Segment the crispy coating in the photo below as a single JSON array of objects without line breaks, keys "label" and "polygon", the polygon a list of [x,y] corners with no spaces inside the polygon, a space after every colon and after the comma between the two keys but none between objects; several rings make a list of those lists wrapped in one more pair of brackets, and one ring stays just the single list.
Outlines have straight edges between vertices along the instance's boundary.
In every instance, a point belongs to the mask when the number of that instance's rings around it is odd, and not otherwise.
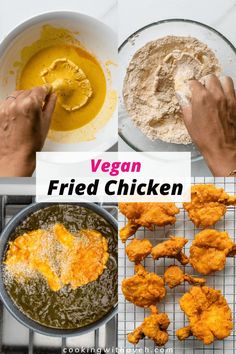
[{"label": "crispy coating", "polygon": [[165,288],[163,279],[154,273],[147,272],[141,264],[135,266],[135,270],[136,274],[128,278],[125,278],[122,282],[122,291],[126,299],[131,302],[138,306],[143,307],[148,307],[155,304],[165,297],[166,293],[166,289]]},{"label": "crispy coating", "polygon": [[55,224],[52,230],[37,230],[29,232],[17,237],[14,241],[10,243],[5,262],[6,268],[17,280],[22,282],[39,274],[45,278],[51,290],[58,291],[67,284],[73,289],[94,281],[101,275],[106,267],[106,263],[109,257],[107,240],[98,232],[94,230],[80,230],[76,236],[71,233],[61,224]]},{"label": "crispy coating", "polygon": [[227,256],[233,256],[236,248],[235,245],[229,236],[227,232],[220,232],[216,230],[212,229],[206,229],[197,234],[190,248],[190,255],[189,259],[190,263],[195,270],[200,273],[206,275],[215,271],[222,270],[225,266]]},{"label": "crispy coating", "polygon": [[70,285],[71,288],[74,289],[87,284],[96,280],[103,272],[106,267],[107,262],[109,257],[108,250],[108,244],[107,240],[103,237],[101,233],[95,230],[86,229],[80,230],[79,235],[81,242],[74,242],[70,247],[64,248],[64,252],[61,253],[61,263],[62,265],[60,270],[61,276],[61,281],[63,285]]},{"label": "crispy coating", "polygon": [[194,286],[180,298],[180,306],[187,316],[189,320],[189,326],[177,330],[176,334],[179,340],[183,340],[192,335],[206,344],[211,344],[216,339],[221,340],[229,336],[233,327],[232,314],[230,309],[226,300],[220,291],[205,286],[199,287]]},{"label": "crispy coating", "polygon": [[152,245],[150,241],[146,239],[139,240],[135,238],[135,239],[132,240],[126,248],[126,253],[130,261],[137,263],[139,263],[150,254],[152,249]]},{"label": "crispy coating", "polygon": [[157,260],[160,258],[165,258],[163,257],[172,258],[176,258],[181,264],[186,265],[189,261],[187,256],[182,252],[182,249],[188,241],[187,239],[181,237],[177,237],[171,236],[169,240],[160,243],[153,247],[152,250],[151,254],[153,258]]},{"label": "crispy coating", "polygon": [[204,285],[206,281],[206,280],[202,278],[194,277],[190,275],[184,273],[181,268],[176,265],[172,265],[168,267],[164,274],[164,278],[165,284],[166,284],[170,287],[168,288],[173,288],[181,284],[182,282],[187,281],[189,284],[194,285]]},{"label": "crispy coating", "polygon": [[188,213],[189,217],[196,226],[199,227],[205,228],[215,224],[226,212],[227,206],[231,205],[236,206],[236,197],[228,195],[222,188],[218,188],[213,185],[209,184],[201,184],[192,186],[191,191],[191,202],[183,203],[183,206]]},{"label": "crispy coating", "polygon": [[140,226],[146,227],[152,230],[153,229],[153,225],[162,226],[175,223],[176,219],[175,215],[179,213],[179,210],[174,203],[119,203],[119,208],[122,214],[124,214],[127,218],[129,220],[126,226],[120,230],[120,237],[123,243],[131,236],[135,233]]},{"label": "crispy coating", "polygon": [[155,306],[151,306],[151,315],[145,318],[142,324],[136,328],[133,332],[128,334],[128,341],[133,344],[138,344],[139,340],[143,339],[145,336],[153,340],[157,346],[164,346],[167,342],[169,337],[167,331],[167,329],[170,323],[170,321],[166,313],[161,313],[159,314],[157,309]]}]

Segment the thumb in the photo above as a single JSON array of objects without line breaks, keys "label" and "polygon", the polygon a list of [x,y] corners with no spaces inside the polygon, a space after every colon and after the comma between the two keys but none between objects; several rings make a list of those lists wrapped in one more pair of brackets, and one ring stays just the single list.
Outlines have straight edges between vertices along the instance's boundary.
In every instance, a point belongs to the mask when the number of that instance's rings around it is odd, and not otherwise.
[{"label": "thumb", "polygon": [[51,121],[51,117],[54,111],[57,99],[57,97],[55,93],[49,95],[46,100],[44,106],[43,110],[44,114],[44,118],[47,120]]},{"label": "thumb", "polygon": [[191,122],[192,116],[192,106],[190,100],[187,96],[180,92],[176,92],[176,96],[178,100],[181,107],[182,112],[183,114],[183,118],[186,125]]},{"label": "thumb", "polygon": [[187,127],[189,125],[192,120],[192,107],[190,103],[189,105],[185,106],[182,107],[183,119]]}]

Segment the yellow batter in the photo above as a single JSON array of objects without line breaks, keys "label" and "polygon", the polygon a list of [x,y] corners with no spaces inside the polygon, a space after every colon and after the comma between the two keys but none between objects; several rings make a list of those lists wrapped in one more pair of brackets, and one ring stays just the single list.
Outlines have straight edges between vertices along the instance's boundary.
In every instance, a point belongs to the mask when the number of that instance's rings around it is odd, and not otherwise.
[{"label": "yellow batter", "polygon": [[42,85],[46,82],[52,84],[53,89],[57,94],[58,98],[51,125],[51,130],[62,131],[73,130],[82,127],[96,117],[103,105],[106,94],[106,80],[102,69],[96,58],[84,49],[73,45],[57,44],[41,49],[32,56],[25,65],[22,71],[17,84],[17,89],[22,90]]}]

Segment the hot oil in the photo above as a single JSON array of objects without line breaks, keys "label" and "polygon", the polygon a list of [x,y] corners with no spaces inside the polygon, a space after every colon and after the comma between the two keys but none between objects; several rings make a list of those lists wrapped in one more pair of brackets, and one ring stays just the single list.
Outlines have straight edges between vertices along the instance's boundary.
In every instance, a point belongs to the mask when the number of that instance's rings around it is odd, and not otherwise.
[{"label": "hot oil", "polygon": [[18,226],[11,238],[12,239],[24,233],[40,228],[47,229],[57,222],[61,223],[72,232],[76,233],[79,229],[94,229],[100,232],[108,241],[109,260],[103,273],[97,280],[75,290],[65,287],[57,292],[51,291],[45,280],[40,276],[30,280],[26,283],[22,284],[18,283],[11,277],[6,276],[4,283],[9,294],[16,305],[24,314],[40,324],[53,328],[70,329],[79,328],[94,323],[108,313],[117,302],[117,232],[103,217],[86,208],[73,205],[53,205],[33,213]]}]

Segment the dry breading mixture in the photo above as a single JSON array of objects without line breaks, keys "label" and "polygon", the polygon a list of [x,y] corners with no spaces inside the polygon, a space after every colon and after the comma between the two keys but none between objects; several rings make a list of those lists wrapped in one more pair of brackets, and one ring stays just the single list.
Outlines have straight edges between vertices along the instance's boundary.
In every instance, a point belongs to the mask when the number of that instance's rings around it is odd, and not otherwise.
[{"label": "dry breading mixture", "polygon": [[190,96],[190,92],[188,86],[188,80],[193,79],[201,79],[202,77],[211,73],[220,74],[220,66],[218,60],[212,50],[207,47],[207,45],[192,37],[167,36],[162,38],[148,43],[136,52],[129,64],[124,82],[123,92],[125,105],[128,112],[136,125],[149,139],[153,140],[160,139],[166,142],[181,144],[187,144],[191,143],[191,139],[187,131],[182,118],[182,114],[178,99],[186,101]]}]

